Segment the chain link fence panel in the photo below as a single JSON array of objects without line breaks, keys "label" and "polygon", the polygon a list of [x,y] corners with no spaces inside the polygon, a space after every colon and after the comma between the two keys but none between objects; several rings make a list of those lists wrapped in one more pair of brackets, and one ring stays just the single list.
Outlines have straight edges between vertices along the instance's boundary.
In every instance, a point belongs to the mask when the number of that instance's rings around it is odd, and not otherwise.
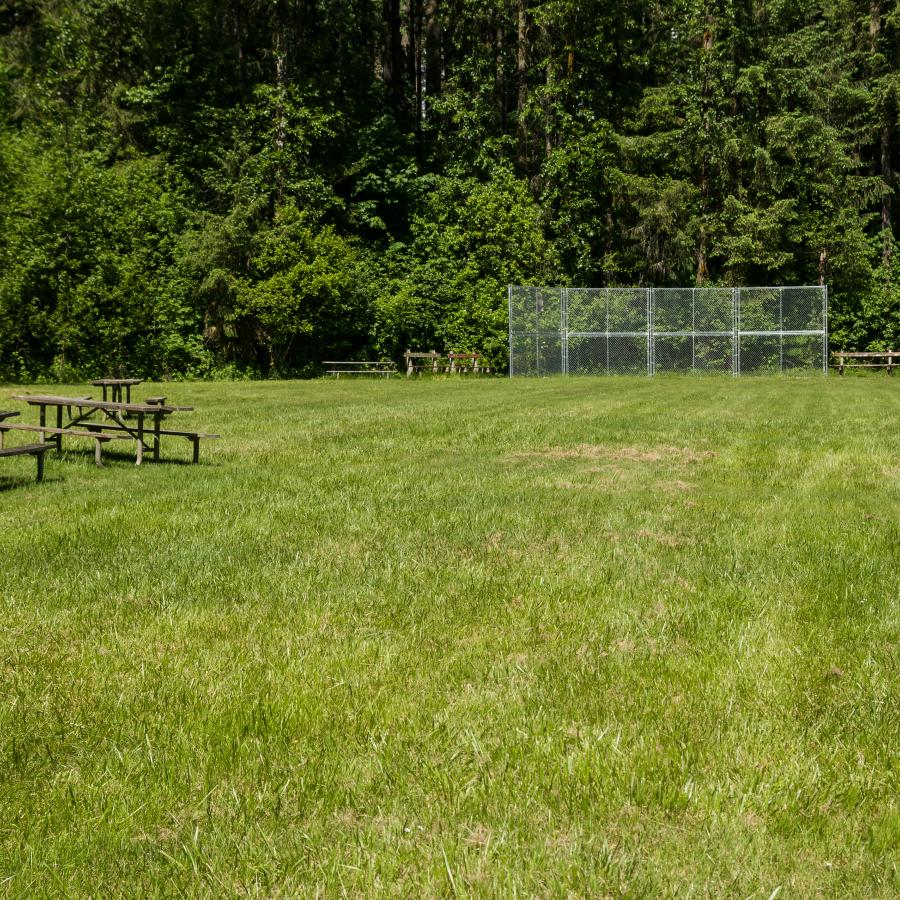
[{"label": "chain link fence panel", "polygon": [[826,287],[654,288],[578,288],[511,286],[509,290],[510,375],[572,375],[686,373],[764,374],[791,371],[827,371],[827,294]]}]

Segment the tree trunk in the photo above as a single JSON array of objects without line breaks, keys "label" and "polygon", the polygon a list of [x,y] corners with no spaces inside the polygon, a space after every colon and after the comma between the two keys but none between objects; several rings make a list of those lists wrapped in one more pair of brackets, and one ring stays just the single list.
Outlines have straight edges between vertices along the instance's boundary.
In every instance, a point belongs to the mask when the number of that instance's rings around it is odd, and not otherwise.
[{"label": "tree trunk", "polygon": [[437,96],[441,93],[443,72],[442,35],[439,0],[426,0],[425,7],[425,67],[424,78],[426,95]]},{"label": "tree trunk", "polygon": [[547,27],[541,29],[541,36],[546,56],[545,71],[545,84],[541,99],[541,110],[543,122],[544,138],[544,151],[545,157],[549,157],[552,151],[555,133],[555,102],[558,90],[557,75],[554,66],[554,36]]},{"label": "tree trunk", "polygon": [[234,54],[238,77],[238,87],[241,98],[246,100],[247,94],[246,61],[243,43],[244,31],[241,6],[241,0],[234,0],[232,7],[232,20],[231,24],[234,44]]},{"label": "tree trunk", "polygon": [[284,156],[287,126],[286,116],[287,58],[285,46],[285,38],[283,28],[283,24],[280,20],[276,25],[274,39],[275,72],[276,92],[275,126],[276,170],[276,197],[279,204],[283,199],[285,184],[285,161]]},{"label": "tree trunk", "polygon": [[518,164],[523,168],[527,165],[528,157],[528,139],[525,112],[528,97],[526,81],[527,61],[527,22],[525,0],[517,0],[517,79],[518,83],[517,108]]},{"label": "tree trunk", "polygon": [[883,261],[887,270],[891,262],[893,238],[892,229],[892,198],[894,186],[891,160],[892,140],[892,129],[890,111],[890,105],[886,100],[881,135],[881,174],[885,187],[882,197],[881,212],[881,222],[883,242]]},{"label": "tree trunk", "polygon": [[507,124],[506,82],[504,60],[505,33],[502,24],[496,28],[495,49],[495,57],[496,61],[494,90],[498,124],[500,133],[505,136]]},{"label": "tree trunk", "polygon": [[701,227],[700,238],[696,256],[697,260],[696,283],[699,286],[703,284],[708,276],[707,259],[706,236],[705,228]]},{"label": "tree trunk", "polygon": [[701,221],[699,243],[696,253],[697,260],[696,281],[697,285],[702,285],[708,276],[707,255],[707,237],[705,224],[708,202],[709,185],[708,164],[710,136],[710,118],[709,102],[710,94],[708,53],[712,50],[714,39],[712,26],[704,32],[702,43],[704,53],[700,63],[702,72],[701,81],[701,115],[703,134],[699,163],[700,167],[699,176],[700,210]]},{"label": "tree trunk", "polygon": [[403,61],[403,53],[401,29],[400,0],[383,0],[383,16],[386,30],[382,72],[384,82],[387,87],[395,109],[399,111],[402,107],[404,96]]}]

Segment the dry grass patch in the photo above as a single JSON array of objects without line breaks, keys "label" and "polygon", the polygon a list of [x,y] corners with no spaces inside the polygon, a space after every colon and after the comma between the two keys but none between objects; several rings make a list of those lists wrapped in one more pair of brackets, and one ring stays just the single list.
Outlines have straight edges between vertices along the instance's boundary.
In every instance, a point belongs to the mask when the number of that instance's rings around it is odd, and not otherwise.
[{"label": "dry grass patch", "polygon": [[550,448],[540,451],[525,451],[513,454],[506,458],[511,462],[539,460],[562,460],[571,459],[595,461],[604,460],[615,462],[623,461],[651,463],[665,461],[688,464],[704,461],[717,456],[713,450],[695,450],[686,447],[664,446],[652,448],[628,447],[613,448],[606,445],[580,444],[573,448]]},{"label": "dry grass patch", "polygon": [[646,529],[641,529],[636,532],[637,537],[650,538],[669,547],[676,548],[694,545],[696,543],[693,538],[668,534],[663,532],[653,531]]}]

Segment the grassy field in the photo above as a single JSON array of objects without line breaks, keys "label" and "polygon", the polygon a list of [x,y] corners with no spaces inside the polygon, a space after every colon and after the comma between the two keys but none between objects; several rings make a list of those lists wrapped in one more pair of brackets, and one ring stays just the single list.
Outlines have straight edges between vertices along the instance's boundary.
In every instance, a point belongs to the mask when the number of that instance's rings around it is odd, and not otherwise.
[{"label": "grassy field", "polygon": [[[48,456],[46,483],[33,484],[33,459],[0,459],[0,891],[9,895],[519,895],[889,897],[900,885],[900,379],[615,379],[176,384],[138,389],[197,406],[178,420],[225,436],[203,448],[202,465],[134,465],[123,449],[98,471],[88,448]],[[190,458],[184,441],[163,445],[164,455]]]}]

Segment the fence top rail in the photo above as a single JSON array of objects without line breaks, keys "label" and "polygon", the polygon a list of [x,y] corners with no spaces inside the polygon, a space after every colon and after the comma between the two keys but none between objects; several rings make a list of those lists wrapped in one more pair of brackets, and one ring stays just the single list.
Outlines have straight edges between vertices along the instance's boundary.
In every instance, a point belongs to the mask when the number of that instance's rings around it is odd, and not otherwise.
[{"label": "fence top rail", "polygon": [[576,291],[650,291],[654,292],[667,291],[732,291],[755,290],[807,290],[826,291],[826,285],[751,285],[729,286],[722,285],[694,286],[643,287],[633,286],[588,287],[535,285],[531,284],[517,284],[508,286],[513,289],[525,289],[547,291],[560,291],[565,290]]}]

